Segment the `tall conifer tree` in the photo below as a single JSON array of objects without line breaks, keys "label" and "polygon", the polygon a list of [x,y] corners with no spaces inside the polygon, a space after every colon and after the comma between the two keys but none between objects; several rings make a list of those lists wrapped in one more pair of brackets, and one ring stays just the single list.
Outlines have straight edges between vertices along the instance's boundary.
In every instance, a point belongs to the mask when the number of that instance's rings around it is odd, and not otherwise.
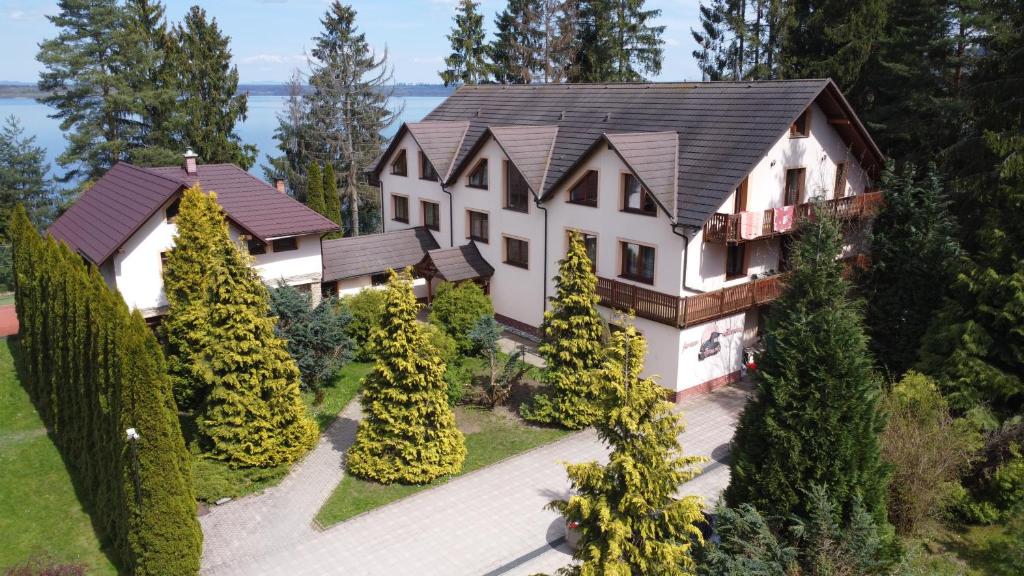
[{"label": "tall conifer tree", "polygon": [[582,0],[578,3],[575,60],[569,80],[573,82],[628,82],[643,81],[646,75],[657,75],[661,71],[664,41],[660,38],[666,27],[652,25],[650,21],[660,15],[661,10],[645,8],[645,0]]},{"label": "tall conifer tree", "polygon": [[342,226],[341,201],[338,191],[337,181],[333,167],[329,162],[325,167],[323,177],[323,189],[324,201],[326,209],[325,216],[340,226]]},{"label": "tall conifer tree", "polygon": [[559,272],[555,279],[556,295],[551,301],[551,309],[545,312],[541,329],[542,337],[539,352],[546,362],[542,380],[551,388],[552,397],[537,395],[533,407],[524,408],[524,417],[538,421],[556,423],[571,429],[580,429],[593,423],[599,414],[600,383],[596,378],[596,370],[601,366],[603,345],[603,321],[597,310],[596,277],[584,244],[579,234],[571,233],[569,251],[559,264]]},{"label": "tall conifer tree", "polygon": [[323,179],[319,164],[316,162],[311,162],[307,171],[307,182],[306,205],[311,209],[323,215],[326,215],[326,208],[323,187]]},{"label": "tall conifer tree", "polygon": [[814,485],[825,485],[846,514],[857,498],[862,498],[865,508],[882,523],[885,518],[886,471],[880,456],[880,434],[885,423],[878,409],[881,389],[872,367],[858,303],[848,298],[848,283],[843,279],[842,264],[837,259],[843,242],[837,224],[828,217],[820,216],[802,226],[792,257],[794,269],[781,297],[771,306],[766,335],[767,348],[759,363],[756,394],[743,411],[733,442],[730,483],[724,495],[729,506],[750,503],[768,518],[782,519],[809,513],[807,496]]},{"label": "tall conifer tree", "polygon": [[684,456],[677,439],[684,427],[665,398],[664,389],[650,378],[640,378],[647,344],[631,325],[612,335],[608,357],[599,373],[602,386],[601,413],[594,422],[599,438],[611,448],[608,465],[592,462],[568,465],[567,470],[574,495],[567,500],[554,501],[549,505],[571,522],[577,523],[581,538],[574,556],[581,564],[570,569],[569,574],[592,575],[654,574],[682,576],[696,573],[691,548],[702,536],[697,524],[703,521],[700,498],[692,496],[674,497],[680,485],[694,478],[702,458]]},{"label": "tall conifer tree", "polygon": [[485,83],[489,79],[487,56],[488,49],[484,42],[485,33],[483,23],[483,15],[478,12],[479,3],[472,0],[460,0],[454,19],[454,25],[447,37],[450,42],[452,52],[445,60],[446,69],[438,73],[446,86],[455,86],[463,84],[476,84]]},{"label": "tall conifer tree", "polygon": [[363,381],[362,405],[365,416],[359,425],[354,445],[348,450],[347,465],[351,474],[383,483],[423,484],[441,476],[454,474],[461,470],[466,454],[464,437],[457,428],[447,397],[447,385],[444,378],[445,366],[427,340],[426,332],[416,319],[418,307],[412,288],[412,279],[408,270],[396,275],[392,270],[385,296],[385,309],[379,328],[373,331],[367,344],[375,360],[374,368]]},{"label": "tall conifer tree", "polygon": [[510,84],[523,84],[538,80],[544,68],[542,60],[544,33],[539,27],[543,8],[541,0],[509,0],[505,10],[498,14],[495,20],[496,38],[488,47],[494,80],[499,83]]}]

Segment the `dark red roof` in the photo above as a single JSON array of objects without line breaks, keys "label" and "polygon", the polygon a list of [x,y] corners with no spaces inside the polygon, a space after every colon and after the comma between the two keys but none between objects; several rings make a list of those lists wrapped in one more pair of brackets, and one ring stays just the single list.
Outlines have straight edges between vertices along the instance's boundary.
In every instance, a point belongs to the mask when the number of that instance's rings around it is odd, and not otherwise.
[{"label": "dark red roof", "polygon": [[218,201],[229,219],[259,239],[266,241],[273,238],[330,232],[339,229],[335,223],[236,166],[228,164],[199,165],[196,175],[188,175],[181,166],[145,168],[118,163],[81,196],[48,230],[52,236],[67,243],[94,263],[103,263],[162,206],[176,194],[198,181],[204,190],[216,192]]}]

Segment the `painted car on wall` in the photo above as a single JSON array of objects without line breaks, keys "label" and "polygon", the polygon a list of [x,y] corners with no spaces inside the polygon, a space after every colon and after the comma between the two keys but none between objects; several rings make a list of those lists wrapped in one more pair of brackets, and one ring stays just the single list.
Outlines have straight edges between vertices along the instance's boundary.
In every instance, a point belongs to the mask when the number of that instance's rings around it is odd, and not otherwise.
[{"label": "painted car on wall", "polygon": [[701,345],[698,354],[698,360],[702,361],[707,358],[718,354],[721,350],[721,344],[719,340],[721,333],[716,331],[711,333],[707,340],[705,340]]}]

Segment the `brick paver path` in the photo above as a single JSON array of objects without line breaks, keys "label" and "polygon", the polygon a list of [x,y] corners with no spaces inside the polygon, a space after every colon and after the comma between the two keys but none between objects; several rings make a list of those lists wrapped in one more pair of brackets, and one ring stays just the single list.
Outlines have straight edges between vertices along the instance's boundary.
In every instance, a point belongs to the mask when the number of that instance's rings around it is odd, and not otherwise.
[{"label": "brick paver path", "polygon": [[[341,478],[341,458],[355,428],[352,404],[308,458],[280,485],[263,494],[219,507],[201,520],[206,536],[203,573],[208,575],[285,576],[321,575],[454,576],[528,575],[539,571],[551,572],[571,560],[564,546],[564,530],[558,515],[543,508],[551,499],[566,496],[568,485],[563,463],[606,458],[606,451],[591,429],[475,472],[319,532],[310,526],[317,509]],[[710,505],[728,481],[728,468],[722,461],[746,396],[746,390],[730,387],[682,403],[687,427],[681,438],[685,452],[713,457],[702,474],[681,488],[681,493],[703,495]]]}]

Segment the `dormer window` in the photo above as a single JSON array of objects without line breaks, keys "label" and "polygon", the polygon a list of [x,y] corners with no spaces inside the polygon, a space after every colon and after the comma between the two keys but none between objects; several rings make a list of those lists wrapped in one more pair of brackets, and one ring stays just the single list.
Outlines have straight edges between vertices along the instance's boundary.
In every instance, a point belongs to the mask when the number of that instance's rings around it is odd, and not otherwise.
[{"label": "dormer window", "polygon": [[656,215],[656,205],[654,200],[650,193],[644,188],[637,177],[632,174],[623,174],[623,211],[648,215]]},{"label": "dormer window", "polygon": [[790,138],[808,137],[809,133],[809,118],[810,112],[808,108],[794,121],[790,128]]},{"label": "dormer window", "polygon": [[488,161],[484,158],[476,166],[469,175],[467,181],[467,186],[480,189],[488,189]]},{"label": "dormer window", "polygon": [[180,207],[180,198],[173,201],[165,210],[165,219],[167,223],[174,223],[178,214]]},{"label": "dormer window", "polygon": [[569,202],[589,206],[597,206],[598,196],[598,172],[595,170],[589,170],[569,190]]},{"label": "dormer window", "polygon": [[422,151],[419,152],[420,168],[420,178],[424,180],[434,181],[438,181],[439,177],[433,165]]},{"label": "dormer window", "polygon": [[405,149],[401,149],[391,164],[391,174],[399,176],[407,176],[407,157]]}]

